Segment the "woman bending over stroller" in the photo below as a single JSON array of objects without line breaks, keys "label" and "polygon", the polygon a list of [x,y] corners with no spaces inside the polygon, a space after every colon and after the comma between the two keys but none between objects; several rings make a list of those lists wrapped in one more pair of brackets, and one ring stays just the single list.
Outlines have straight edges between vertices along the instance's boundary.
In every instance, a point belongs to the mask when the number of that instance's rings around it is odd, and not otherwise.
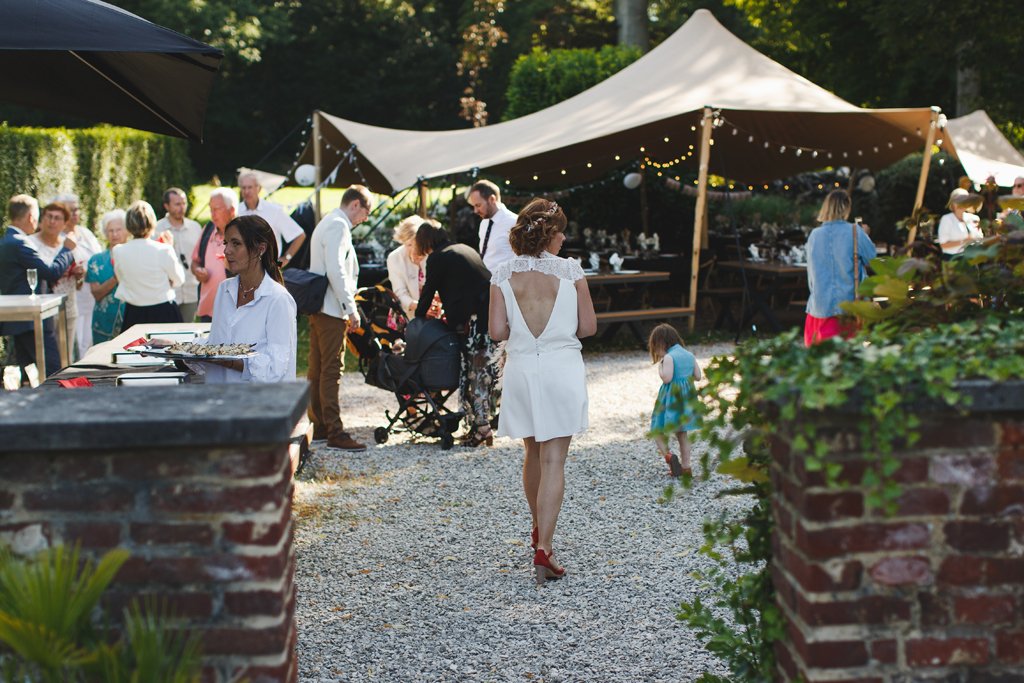
[{"label": "woman bending over stroller", "polygon": [[447,326],[459,336],[462,346],[462,368],[460,383],[462,409],[466,414],[470,430],[459,439],[464,446],[492,445],[493,439],[490,424],[491,393],[495,390],[497,374],[491,359],[494,353],[494,346],[488,334],[488,315],[490,275],[479,254],[469,246],[451,242],[443,229],[429,223],[422,223],[416,232],[415,243],[416,251],[427,256],[426,275],[415,314],[419,319],[427,317],[435,294],[439,294],[444,307]]}]

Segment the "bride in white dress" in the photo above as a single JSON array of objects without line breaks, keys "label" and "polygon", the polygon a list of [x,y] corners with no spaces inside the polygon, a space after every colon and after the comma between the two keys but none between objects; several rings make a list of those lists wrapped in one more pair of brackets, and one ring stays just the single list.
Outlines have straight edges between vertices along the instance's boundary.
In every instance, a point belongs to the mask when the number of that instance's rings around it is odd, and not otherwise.
[{"label": "bride in white dress", "polygon": [[564,464],[572,436],[585,430],[588,424],[585,372],[579,339],[595,334],[596,318],[585,275],[577,262],[557,257],[565,238],[566,217],[555,202],[535,197],[521,212],[508,237],[516,257],[501,264],[492,275],[489,316],[489,334],[496,341],[507,340],[498,435],[524,439],[523,485],[533,521],[532,545],[535,549],[534,564],[538,584],[561,577],[565,571],[552,555],[552,540],[564,493]]}]

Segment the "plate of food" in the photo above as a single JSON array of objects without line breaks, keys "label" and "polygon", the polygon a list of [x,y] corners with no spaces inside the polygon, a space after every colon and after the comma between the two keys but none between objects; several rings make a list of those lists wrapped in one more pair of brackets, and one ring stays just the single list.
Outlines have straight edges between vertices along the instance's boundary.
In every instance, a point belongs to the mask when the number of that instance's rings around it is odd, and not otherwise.
[{"label": "plate of food", "polygon": [[203,344],[192,342],[176,342],[166,346],[135,346],[132,350],[147,355],[186,360],[239,360],[255,356],[254,344]]}]

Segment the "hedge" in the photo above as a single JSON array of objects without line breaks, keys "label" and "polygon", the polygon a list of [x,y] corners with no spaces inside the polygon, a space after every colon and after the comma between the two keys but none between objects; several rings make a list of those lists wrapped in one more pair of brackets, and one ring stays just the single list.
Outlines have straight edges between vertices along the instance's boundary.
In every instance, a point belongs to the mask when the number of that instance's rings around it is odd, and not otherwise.
[{"label": "hedge", "polygon": [[507,107],[504,116],[506,120],[527,115],[570,98],[608,78],[640,57],[642,52],[637,47],[605,45],[599,49],[590,48],[545,50],[537,48],[518,58],[512,68],[506,93]]},{"label": "hedge", "polygon": [[194,178],[186,141],[179,139],[123,128],[105,126],[82,129],[10,127],[0,123],[0,197],[5,208],[7,198],[19,193],[31,194],[44,203],[58,193],[71,192],[79,195],[83,224],[94,226],[105,212],[117,207],[124,208],[137,199],[149,200],[160,216],[163,191],[170,186],[189,188]]}]

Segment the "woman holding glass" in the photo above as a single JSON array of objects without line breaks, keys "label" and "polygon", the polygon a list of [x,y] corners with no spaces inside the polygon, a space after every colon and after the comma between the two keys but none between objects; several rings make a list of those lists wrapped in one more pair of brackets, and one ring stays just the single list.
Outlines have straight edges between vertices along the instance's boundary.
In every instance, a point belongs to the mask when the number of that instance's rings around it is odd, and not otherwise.
[{"label": "woman holding glass", "polygon": [[89,286],[96,305],[93,309],[91,326],[93,343],[96,344],[111,340],[121,332],[125,304],[114,295],[118,282],[113,266],[112,253],[113,248],[128,241],[128,234],[125,223],[126,211],[119,209],[105,213],[101,220],[101,229],[108,243],[108,249],[92,256],[88,262],[85,279]]}]

